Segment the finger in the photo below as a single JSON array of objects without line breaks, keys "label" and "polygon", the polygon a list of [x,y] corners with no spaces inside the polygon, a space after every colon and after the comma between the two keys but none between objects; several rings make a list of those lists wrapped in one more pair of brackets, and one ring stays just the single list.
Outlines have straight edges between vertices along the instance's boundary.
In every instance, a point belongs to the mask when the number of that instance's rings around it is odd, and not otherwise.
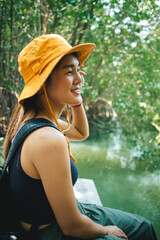
[{"label": "finger", "polygon": [[112,236],[116,236],[116,237],[124,239],[129,239],[123,234],[122,234],[118,233],[120,234],[116,233],[114,234],[112,234]]},{"label": "finger", "polygon": [[125,233],[120,229],[117,229],[119,230],[114,233],[115,235],[114,236],[124,239],[128,239]]},{"label": "finger", "polygon": [[124,236],[118,236],[123,239],[127,239],[128,240],[128,238]]},{"label": "finger", "polygon": [[121,234],[119,237],[123,239],[128,239],[126,235],[125,234]]},{"label": "finger", "polygon": [[120,235],[123,237],[121,238],[128,239],[126,235],[122,230],[122,229],[119,228]]},{"label": "finger", "polygon": [[86,76],[86,73],[85,72],[80,70],[79,72],[81,75]]},{"label": "finger", "polygon": [[81,78],[82,86],[84,84],[84,80],[85,81],[83,76],[81,74]]},{"label": "finger", "polygon": [[123,238],[128,239],[125,233],[121,230],[121,235],[122,233]]}]

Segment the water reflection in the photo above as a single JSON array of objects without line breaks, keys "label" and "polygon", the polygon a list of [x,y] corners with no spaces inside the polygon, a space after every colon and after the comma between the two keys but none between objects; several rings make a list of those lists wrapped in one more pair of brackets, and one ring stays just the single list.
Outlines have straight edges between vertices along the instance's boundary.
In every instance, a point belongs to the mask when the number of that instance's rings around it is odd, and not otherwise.
[{"label": "water reflection", "polygon": [[[78,161],[77,165],[79,170],[79,177],[84,178],[90,178],[94,180],[96,185],[102,202],[104,206],[115,208],[141,215],[151,220],[159,237],[160,235],[160,230],[159,226],[160,218],[160,183],[159,185],[160,177],[160,170],[152,166],[152,170],[148,171],[148,166],[151,166],[151,161],[146,154],[144,150],[139,143],[133,144],[133,141],[129,142],[126,136],[122,136],[121,130],[116,134],[111,134],[104,138],[93,141],[86,141],[82,143],[71,143],[71,148],[72,152]],[[159,162],[159,159],[155,160]]]}]

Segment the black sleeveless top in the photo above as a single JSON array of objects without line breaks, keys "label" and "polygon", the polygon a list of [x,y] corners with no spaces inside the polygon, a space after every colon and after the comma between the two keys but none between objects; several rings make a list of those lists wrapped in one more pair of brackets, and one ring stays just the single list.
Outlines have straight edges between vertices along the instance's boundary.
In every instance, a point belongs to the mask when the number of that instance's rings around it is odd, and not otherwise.
[{"label": "black sleeveless top", "polygon": [[[24,221],[24,222],[32,224],[34,221],[35,217],[38,213],[43,206],[44,210],[41,219],[39,219],[39,225],[50,223],[55,221],[55,217],[47,198],[44,191],[42,183],[40,179],[35,179],[28,176],[22,169],[20,160],[22,145],[23,147],[23,142],[22,142],[17,151],[12,161],[12,163],[10,167],[10,181],[13,199],[14,203],[15,203],[16,211],[18,212],[20,220]],[[76,166],[72,158],[70,158],[71,168],[72,184],[73,182],[73,186],[77,180],[78,176],[78,171]],[[57,128],[56,125],[55,128]]]}]

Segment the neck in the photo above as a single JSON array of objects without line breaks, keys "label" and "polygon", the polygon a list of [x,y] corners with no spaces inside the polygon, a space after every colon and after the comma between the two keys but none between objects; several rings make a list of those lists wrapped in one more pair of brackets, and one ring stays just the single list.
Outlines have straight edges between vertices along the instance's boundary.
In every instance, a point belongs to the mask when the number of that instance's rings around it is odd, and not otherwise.
[{"label": "neck", "polygon": [[[48,99],[49,103],[48,103],[45,95],[43,95],[45,94],[41,95],[40,99],[41,105],[43,110],[39,112],[38,117],[42,117],[46,118],[51,121],[54,122],[55,122],[55,118],[56,118],[58,120],[62,113],[64,109],[65,105],[61,105],[55,102],[54,102],[50,99]],[[54,115],[55,117],[54,119]]]}]

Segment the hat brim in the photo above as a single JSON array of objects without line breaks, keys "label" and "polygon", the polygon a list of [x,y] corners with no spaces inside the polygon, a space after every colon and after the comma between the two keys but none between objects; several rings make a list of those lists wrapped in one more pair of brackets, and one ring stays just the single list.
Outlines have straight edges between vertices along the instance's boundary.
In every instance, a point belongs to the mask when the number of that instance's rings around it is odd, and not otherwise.
[{"label": "hat brim", "polygon": [[40,75],[37,73],[24,87],[19,98],[18,97],[18,102],[23,105],[23,100],[31,97],[37,93],[42,87],[45,82],[53,70],[54,68],[58,63],[64,56],[74,52],[77,52],[79,58],[80,66],[83,64],[95,48],[95,44],[91,43],[87,43],[85,44],[81,44],[73,47],[69,50],[68,50],[50,63],[44,68]]}]

